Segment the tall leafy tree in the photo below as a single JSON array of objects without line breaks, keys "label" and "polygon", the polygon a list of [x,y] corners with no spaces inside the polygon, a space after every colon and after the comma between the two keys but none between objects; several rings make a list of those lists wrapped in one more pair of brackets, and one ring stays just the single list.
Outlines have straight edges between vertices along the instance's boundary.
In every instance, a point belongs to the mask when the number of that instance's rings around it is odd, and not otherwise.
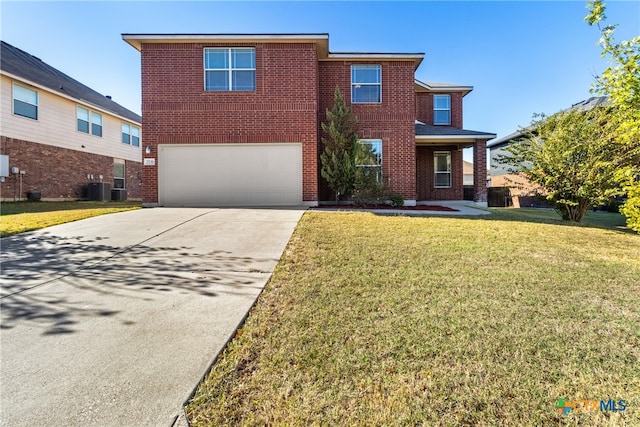
[{"label": "tall leafy tree", "polygon": [[336,195],[336,204],[341,196],[348,195],[353,190],[356,178],[356,170],[355,159],[358,142],[357,133],[357,121],[351,109],[347,107],[340,90],[337,86],[334,93],[334,104],[332,109],[326,111],[327,121],[320,124],[326,136],[321,137],[324,146],[324,150],[320,157],[321,163],[321,175],[327,182]]},{"label": "tall leafy tree", "polygon": [[540,114],[529,128],[523,131],[527,134],[520,141],[509,145],[506,150],[509,154],[498,157],[498,162],[510,166],[510,171],[521,174],[544,189],[547,200],[554,204],[564,219],[580,222],[590,207],[602,204],[621,193],[615,174],[620,167],[622,159],[617,151],[621,147],[614,142],[616,124],[610,118],[610,107],[596,107],[587,111],[576,109],[558,113],[549,117]]},{"label": "tall leafy tree", "polygon": [[614,39],[614,31],[618,25],[604,25],[606,5],[602,0],[588,0],[587,5],[589,12],[585,18],[590,26],[597,26],[601,36],[599,44],[602,48],[602,56],[610,59],[610,65],[596,80],[593,90],[597,93],[607,95],[615,108],[613,112],[615,120],[618,125],[616,142],[621,145],[623,155],[627,161],[616,173],[616,177],[626,192],[627,200],[621,208],[621,212],[626,216],[628,226],[634,230],[640,233],[640,36],[618,42]]}]

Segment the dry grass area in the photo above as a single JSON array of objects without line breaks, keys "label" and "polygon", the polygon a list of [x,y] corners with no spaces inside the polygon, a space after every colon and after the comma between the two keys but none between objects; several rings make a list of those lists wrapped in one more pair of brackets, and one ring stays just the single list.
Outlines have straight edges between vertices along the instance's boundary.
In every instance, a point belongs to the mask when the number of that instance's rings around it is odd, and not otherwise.
[{"label": "dry grass area", "polygon": [[141,208],[140,202],[95,202],[81,201],[47,202],[39,201],[37,202],[3,202],[0,206],[0,237],[3,237],[40,229],[56,225],[101,215]]},{"label": "dry grass area", "polygon": [[[568,225],[554,218],[554,212],[497,210],[488,218],[415,218],[356,213],[307,212],[301,220],[273,276],[241,330],[225,350],[187,408],[192,425],[434,425],[438,426],[581,425],[640,425],[640,236],[622,230],[624,219],[612,214],[591,214],[587,226]],[[566,416],[554,408],[558,399],[626,399],[625,412],[571,412]]]}]

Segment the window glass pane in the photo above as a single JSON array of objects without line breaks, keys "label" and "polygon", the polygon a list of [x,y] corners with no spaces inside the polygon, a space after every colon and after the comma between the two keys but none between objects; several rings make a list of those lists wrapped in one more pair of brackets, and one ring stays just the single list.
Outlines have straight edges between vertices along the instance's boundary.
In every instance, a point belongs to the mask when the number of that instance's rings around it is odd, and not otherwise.
[{"label": "window glass pane", "polygon": [[434,108],[439,109],[449,109],[450,107],[450,96],[448,95],[435,95],[434,98]]},{"label": "window glass pane", "polygon": [[378,141],[359,141],[358,149],[356,153],[356,165],[361,166],[377,166],[382,164],[382,141],[376,140]]},{"label": "window glass pane", "polygon": [[37,106],[26,103],[18,100],[14,100],[14,114],[17,115],[37,120]]},{"label": "window glass pane", "polygon": [[125,164],[123,163],[114,163],[114,177],[119,178],[124,178],[125,166]]},{"label": "window glass pane", "polygon": [[91,121],[94,125],[95,124],[102,126],[102,118],[101,114],[93,112],[92,112],[91,117]]},{"label": "window glass pane", "polygon": [[232,63],[232,68],[244,68],[255,69],[255,50],[250,48],[248,49],[231,49]]},{"label": "window glass pane", "polygon": [[352,101],[356,103],[381,103],[380,85],[354,85],[352,88]]},{"label": "window glass pane", "polygon": [[86,109],[79,107],[77,107],[77,119],[80,120],[87,122],[89,121],[89,111]]},{"label": "window glass pane", "polygon": [[450,122],[450,111],[448,110],[435,110],[434,113],[434,123],[437,124],[449,124]]},{"label": "window glass pane", "polygon": [[13,87],[13,96],[14,100],[22,101],[22,102],[30,104],[37,106],[38,102],[37,92],[33,90],[14,84]]},{"label": "window glass pane", "polygon": [[124,123],[122,125],[122,143],[126,144],[130,144],[130,127],[128,124]]},{"label": "window glass pane", "polygon": [[232,75],[233,81],[233,90],[242,90],[246,91],[255,89],[255,71],[233,71]]},{"label": "window glass pane", "polygon": [[92,135],[101,137],[102,135],[102,117],[100,114],[92,112],[91,115],[91,120],[92,124],[91,127],[91,131]]},{"label": "window glass pane", "polygon": [[434,158],[434,167],[435,171],[440,172],[448,172],[451,170],[451,166],[450,157],[449,153],[435,153]]},{"label": "window glass pane", "polygon": [[227,71],[206,71],[206,78],[205,89],[209,91],[224,91],[229,90],[229,81],[228,77],[229,75]]},{"label": "window glass pane", "polygon": [[205,49],[205,69],[224,69],[228,68],[228,49]]},{"label": "window glass pane", "polygon": [[132,126],[131,129],[131,135],[132,145],[138,147],[136,146],[140,146],[140,129]]},{"label": "window glass pane", "polygon": [[435,176],[435,186],[438,187],[450,187],[450,178],[451,174],[449,173],[436,173]]},{"label": "window glass pane", "polygon": [[381,71],[381,67],[378,65],[363,65],[359,66],[355,65],[352,68],[352,83],[380,83]]}]

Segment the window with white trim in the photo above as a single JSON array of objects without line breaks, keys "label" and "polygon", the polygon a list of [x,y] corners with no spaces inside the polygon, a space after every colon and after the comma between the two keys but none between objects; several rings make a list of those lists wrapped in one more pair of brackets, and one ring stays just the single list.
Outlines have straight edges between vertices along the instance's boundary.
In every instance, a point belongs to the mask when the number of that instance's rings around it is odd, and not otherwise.
[{"label": "window with white trim", "polygon": [[102,126],[103,128],[102,116],[101,114],[90,110],[83,107],[77,106],[77,131],[89,134],[89,133],[94,136],[102,137]]},{"label": "window with white trim", "polygon": [[434,125],[451,125],[451,106],[450,95],[434,95],[433,99],[434,111]]},{"label": "window with white trim", "polygon": [[36,120],[38,119],[38,92],[23,86],[13,83],[13,114],[24,117]]},{"label": "window with white trim", "polygon": [[381,75],[381,65],[351,65],[351,99],[352,103],[381,103],[382,90]]},{"label": "window with white trim", "polygon": [[382,140],[378,139],[360,139],[358,143],[355,160],[356,166],[361,173],[371,176],[374,176],[377,182],[382,182]]},{"label": "window with white trim", "polygon": [[450,188],[452,183],[451,162],[451,151],[435,151],[434,154],[434,188]]},{"label": "window with white trim", "polygon": [[102,115],[98,113],[92,111],[91,114],[91,134],[95,136],[102,137]]},{"label": "window with white trim", "polygon": [[205,91],[255,91],[256,85],[256,56],[254,48],[204,48]]},{"label": "window with white trim", "polygon": [[112,188],[118,189],[122,189],[126,188],[125,185],[125,160],[114,159],[114,187]]},{"label": "window with white trim", "polygon": [[127,123],[122,123],[122,135],[121,139],[123,144],[131,145],[136,147],[140,147],[140,128],[134,126]]},{"label": "window with white trim", "polygon": [[89,133],[89,110],[81,107],[77,107],[77,131],[85,133]]}]

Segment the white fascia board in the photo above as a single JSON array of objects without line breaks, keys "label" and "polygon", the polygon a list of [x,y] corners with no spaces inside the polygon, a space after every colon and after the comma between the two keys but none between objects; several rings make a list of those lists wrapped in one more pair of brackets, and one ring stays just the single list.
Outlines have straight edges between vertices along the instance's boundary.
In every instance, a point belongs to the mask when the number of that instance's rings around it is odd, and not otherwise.
[{"label": "white fascia board", "polygon": [[123,40],[139,51],[143,42],[156,42],[179,43],[192,42],[215,41],[231,41],[238,42],[242,41],[253,42],[257,41],[262,42],[277,42],[282,41],[297,42],[309,42],[328,41],[328,34],[129,34],[125,33],[121,35]]},{"label": "white fascia board", "polygon": [[432,86],[426,83],[422,82],[418,80],[414,80],[415,84],[429,91],[438,92],[443,92],[460,91],[467,92],[467,93],[471,92],[474,88],[473,86],[455,85],[441,86]]},{"label": "white fascia board", "polygon": [[122,116],[120,115],[84,100],[82,100],[54,90],[50,88],[4,71],[1,71],[0,74],[4,75],[12,79],[55,95],[73,102],[87,107],[93,110],[99,111],[110,116],[115,117],[127,122],[136,124],[141,127],[141,123]]},{"label": "white fascia board", "polygon": [[469,140],[471,141],[477,139],[492,139],[497,136],[494,134],[480,134],[476,135],[415,135],[416,140]]},{"label": "white fascia board", "polygon": [[418,53],[408,53],[406,54],[398,53],[334,53],[328,53],[328,60],[338,60],[361,59],[378,59],[401,60],[420,60],[420,61],[424,59],[424,54]]}]

